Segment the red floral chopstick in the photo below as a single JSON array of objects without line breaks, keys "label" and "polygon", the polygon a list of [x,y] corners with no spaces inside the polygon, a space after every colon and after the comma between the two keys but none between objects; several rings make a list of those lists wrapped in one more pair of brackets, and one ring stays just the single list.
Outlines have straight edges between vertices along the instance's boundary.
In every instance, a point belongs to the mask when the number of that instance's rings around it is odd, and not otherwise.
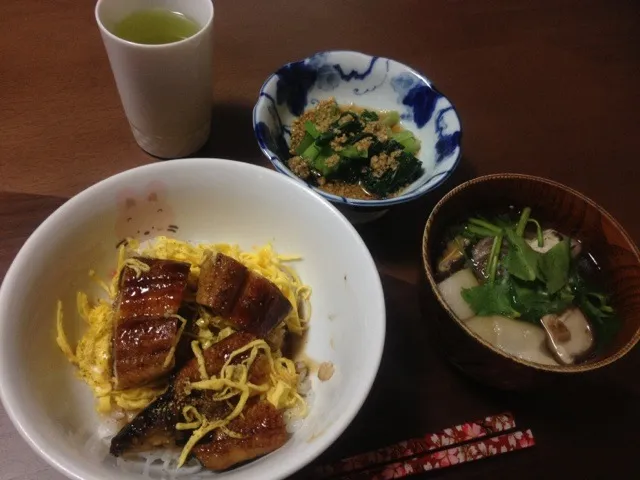
[{"label": "red floral chopstick", "polygon": [[436,433],[428,434],[421,438],[411,439],[370,452],[347,458],[333,464],[319,467],[314,472],[316,478],[321,478],[341,475],[379,465],[397,461],[404,458],[413,457],[426,452],[432,452],[464,442],[468,442],[474,439],[479,439],[500,432],[506,431],[515,428],[516,424],[512,414],[507,412],[502,414],[487,417],[484,419],[448,428]]},{"label": "red floral chopstick", "polygon": [[448,449],[430,453],[403,461],[397,462],[350,474],[340,477],[341,480],[385,480],[398,479],[431,470],[440,469],[459,464],[535,446],[535,441],[531,430],[527,430],[504,434],[491,438],[481,440],[459,446],[455,446]]}]

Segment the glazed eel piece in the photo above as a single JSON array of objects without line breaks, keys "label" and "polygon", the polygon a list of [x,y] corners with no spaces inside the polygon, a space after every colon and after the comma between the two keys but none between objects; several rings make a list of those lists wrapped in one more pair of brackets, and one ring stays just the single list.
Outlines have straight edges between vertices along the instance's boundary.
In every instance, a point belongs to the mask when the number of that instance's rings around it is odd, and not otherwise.
[{"label": "glazed eel piece", "polygon": [[[232,409],[227,403],[213,400],[213,392],[205,391],[187,394],[185,387],[187,383],[201,380],[197,359],[193,358],[177,373],[168,390],[141,412],[112,439],[110,452],[115,456],[141,451],[147,451],[156,447],[180,445],[186,442],[190,432],[176,431],[175,424],[184,420],[181,413],[184,406],[191,405],[210,420],[227,416]],[[248,403],[241,416],[229,423],[228,429],[241,434],[243,438],[233,438],[220,431],[215,431],[197,444],[191,452],[207,469],[224,470],[236,464],[270,452],[282,446],[288,438],[282,414],[269,403],[254,396]],[[203,351],[206,371],[211,376],[217,376],[231,353],[258,338],[254,335],[246,332],[237,332]],[[257,385],[265,383],[269,380],[270,368],[266,355],[258,354],[250,370],[248,381]],[[249,352],[236,357],[233,363],[239,362],[248,356]]]},{"label": "glazed eel piece", "polygon": [[229,256],[219,253],[214,256],[210,256],[206,258],[201,267],[196,298],[197,303],[210,308],[214,314],[222,317],[226,320],[237,330],[246,330],[260,337],[264,337],[289,314],[292,308],[291,303],[281,292],[276,285],[264,277],[250,270],[239,262]]},{"label": "glazed eel piece", "polygon": [[261,456],[276,450],[286,443],[288,436],[282,413],[267,401],[251,401],[243,411],[243,415],[230,422],[227,428],[236,433],[240,434],[241,438],[233,438],[217,430],[208,438],[198,443],[193,449],[193,454],[201,463],[205,467],[212,470],[225,470],[235,465]]},{"label": "glazed eel piece", "polygon": [[177,344],[181,322],[177,314],[181,304],[187,284],[190,267],[188,263],[140,257],[135,257],[137,261],[147,265],[148,270],[136,269],[129,266],[124,266],[119,282],[119,293],[116,301],[113,343],[113,366],[116,390],[141,386],[167,374],[173,369],[175,362],[173,352]]}]

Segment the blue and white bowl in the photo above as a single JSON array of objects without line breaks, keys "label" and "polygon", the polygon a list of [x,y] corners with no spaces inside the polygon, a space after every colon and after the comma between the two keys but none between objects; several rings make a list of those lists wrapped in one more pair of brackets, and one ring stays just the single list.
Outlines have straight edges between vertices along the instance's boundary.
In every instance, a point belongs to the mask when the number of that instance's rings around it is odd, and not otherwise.
[{"label": "blue and white bowl", "polygon": [[320,101],[333,96],[339,104],[354,104],[376,110],[398,110],[401,115],[401,125],[414,133],[422,145],[418,156],[424,167],[423,175],[414,182],[400,196],[378,200],[365,200],[336,196],[309,185],[319,194],[339,207],[347,207],[352,212],[375,212],[378,217],[390,206],[413,200],[434,189],[447,179],[455,169],[460,159],[461,126],[457,112],[449,100],[436,90],[428,79],[409,67],[391,59],[350,51],[328,51],[315,54],[303,60],[286,64],[270,76],[263,85],[253,112],[253,127],[259,146],[278,171],[306,184],[287,168],[286,162],[289,157],[290,128],[294,119]]}]

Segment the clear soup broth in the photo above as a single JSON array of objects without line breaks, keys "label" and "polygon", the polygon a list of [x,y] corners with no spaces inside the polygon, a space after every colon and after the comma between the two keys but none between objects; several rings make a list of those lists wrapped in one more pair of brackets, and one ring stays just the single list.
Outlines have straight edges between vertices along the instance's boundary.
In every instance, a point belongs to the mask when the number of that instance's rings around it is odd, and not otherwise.
[{"label": "clear soup broth", "polygon": [[512,206],[506,210],[478,212],[450,226],[434,256],[437,263],[433,266],[441,295],[460,321],[484,340],[507,353],[532,362],[549,365],[570,365],[588,361],[608,345],[621,325],[605,291],[603,275],[593,255],[588,252],[582,242],[541,218],[532,209]]}]

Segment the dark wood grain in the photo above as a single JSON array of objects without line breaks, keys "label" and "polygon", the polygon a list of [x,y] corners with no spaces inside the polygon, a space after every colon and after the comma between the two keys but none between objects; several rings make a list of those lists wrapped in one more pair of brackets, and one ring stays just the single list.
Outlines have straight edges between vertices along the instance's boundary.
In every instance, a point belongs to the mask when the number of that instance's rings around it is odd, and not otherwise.
[{"label": "dark wood grain", "polygon": [[[640,411],[636,408],[640,393],[640,385],[632,380],[640,363],[640,351],[634,351],[606,372],[558,386],[557,391],[530,394],[504,393],[477,383],[458,373],[437,354],[417,304],[417,292],[414,285],[383,275],[383,280],[389,325],[381,369],[369,397],[361,411],[345,434],[321,457],[320,462],[334,461],[346,456],[418,436],[490,414],[511,411],[515,416],[518,426],[531,428],[538,443],[533,449],[414,477],[455,479],[478,478],[508,478],[529,479],[552,478],[631,478],[631,472],[638,472],[635,460],[623,456],[637,444],[635,432],[640,424]],[[297,478],[306,478],[303,471]]]},{"label": "dark wood grain", "polygon": [[[327,0],[312,2],[301,0],[216,0],[215,9],[214,111],[211,138],[200,154],[266,165],[251,132],[251,112],[260,84],[278,66],[320,50],[343,48],[392,57],[422,71],[455,103],[463,125],[463,160],[453,179],[422,200],[397,207],[379,221],[359,228],[383,275],[389,310],[389,338],[381,371],[371,396],[357,420],[320,461],[326,461],[506,409],[512,409],[518,420],[531,426],[539,443],[535,449],[467,465],[434,475],[449,478],[515,477],[520,478],[632,478],[636,473],[634,432],[640,428],[637,406],[640,396],[635,378],[640,364],[637,348],[600,378],[562,390],[557,397],[508,397],[477,385],[452,370],[432,348],[419,315],[415,287],[419,272],[421,233],[432,206],[452,185],[477,175],[508,171],[534,174],[560,181],[591,197],[618,219],[636,242],[640,242],[640,222],[637,215],[640,155],[638,73],[640,69],[640,4],[634,0]],[[54,209],[72,195],[107,176],[135,166],[156,161],[137,148],[126,123],[93,16],[94,0],[5,0],[0,8],[0,278],[29,233]],[[29,451],[2,413],[0,417],[0,479],[62,479]]]},{"label": "dark wood grain", "polygon": [[9,267],[11,262],[29,235],[57,208],[64,203],[67,199],[57,197],[0,192],[0,282],[4,277]]}]

